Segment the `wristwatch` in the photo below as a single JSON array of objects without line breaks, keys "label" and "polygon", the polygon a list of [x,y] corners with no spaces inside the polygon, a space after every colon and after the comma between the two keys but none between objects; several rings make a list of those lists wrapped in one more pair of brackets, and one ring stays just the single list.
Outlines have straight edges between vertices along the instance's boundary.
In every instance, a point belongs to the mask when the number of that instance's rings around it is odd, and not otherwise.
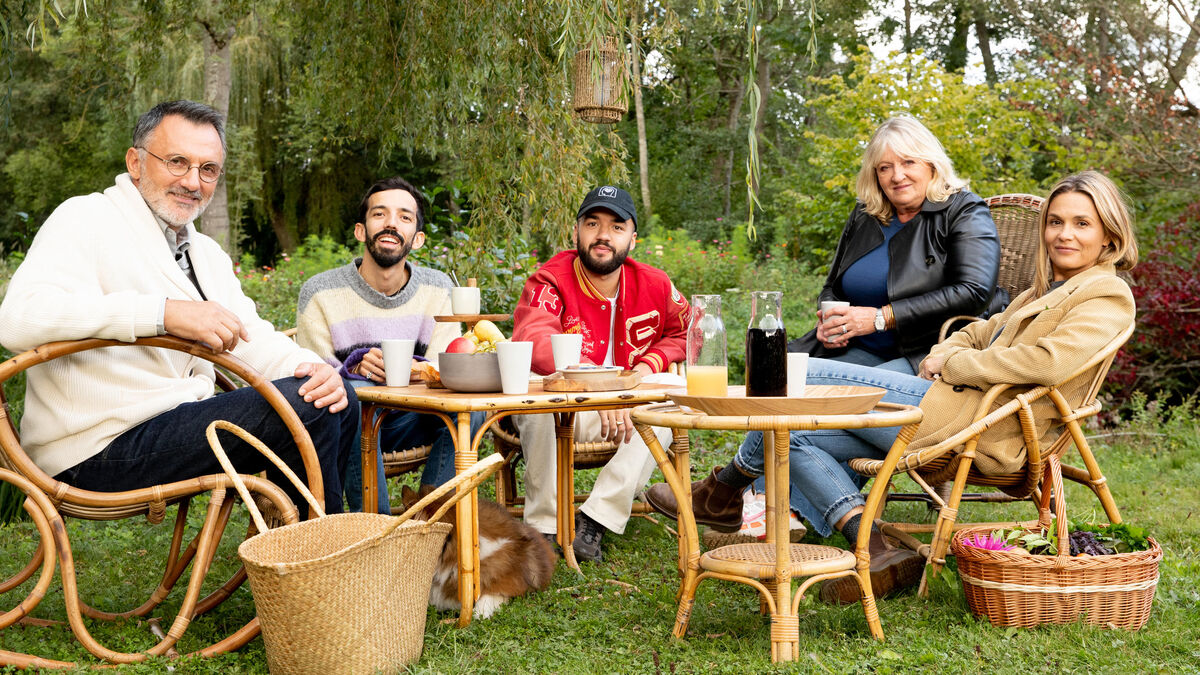
[{"label": "wristwatch", "polygon": [[878,308],[875,315],[874,326],[876,332],[883,332],[886,328],[886,323],[882,307]]}]

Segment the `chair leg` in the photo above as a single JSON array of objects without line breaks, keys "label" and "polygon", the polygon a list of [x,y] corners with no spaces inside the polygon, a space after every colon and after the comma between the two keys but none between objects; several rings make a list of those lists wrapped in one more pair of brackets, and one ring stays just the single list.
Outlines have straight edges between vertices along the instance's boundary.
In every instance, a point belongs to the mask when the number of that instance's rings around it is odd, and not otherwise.
[{"label": "chair leg", "polygon": [[953,532],[958,510],[967,481],[975,450],[975,442],[971,441],[960,459],[952,489],[946,504],[939,511],[930,548],[930,552],[918,591],[920,597],[928,597],[928,583],[930,578],[937,575],[945,564],[945,558]]},{"label": "chair leg", "polygon": [[688,570],[685,574],[680,589],[676,621],[672,633],[677,638],[685,637],[694,605],[696,592],[699,582],[699,578],[695,570]]},{"label": "chair leg", "polygon": [[1067,465],[1062,465],[1062,473],[1064,477],[1088,486],[1098,498],[1109,520],[1114,525],[1122,522],[1118,508],[1107,484],[1107,480],[1101,471],[1097,461],[1082,433],[1075,436],[1073,428],[1072,431],[1076,446],[1085,464],[1086,471]]}]

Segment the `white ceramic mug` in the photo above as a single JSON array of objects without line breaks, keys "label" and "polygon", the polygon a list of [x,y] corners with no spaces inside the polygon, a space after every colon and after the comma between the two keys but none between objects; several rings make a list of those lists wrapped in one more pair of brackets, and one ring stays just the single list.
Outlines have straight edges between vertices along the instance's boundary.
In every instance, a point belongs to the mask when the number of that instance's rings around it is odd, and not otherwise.
[{"label": "white ceramic mug", "polygon": [[787,378],[787,397],[803,397],[805,393],[808,360],[809,354],[801,352],[789,352],[786,356]]},{"label": "white ceramic mug", "polygon": [[480,313],[480,289],[477,287],[453,287],[451,290],[451,301],[453,314],[458,315],[476,315]]},{"label": "white ceramic mug", "polygon": [[554,334],[550,336],[555,370],[563,370],[570,366],[579,365],[581,361],[582,333],[569,333],[567,334]]},{"label": "white ceramic mug", "polygon": [[501,378],[502,390],[503,394],[524,394],[528,392],[531,367],[531,360],[533,343],[526,341],[516,342],[511,341],[500,343],[496,346]]},{"label": "white ceramic mug", "polygon": [[412,339],[386,339],[381,341],[381,348],[383,356],[386,381],[386,386],[409,386],[414,351],[416,340]]}]

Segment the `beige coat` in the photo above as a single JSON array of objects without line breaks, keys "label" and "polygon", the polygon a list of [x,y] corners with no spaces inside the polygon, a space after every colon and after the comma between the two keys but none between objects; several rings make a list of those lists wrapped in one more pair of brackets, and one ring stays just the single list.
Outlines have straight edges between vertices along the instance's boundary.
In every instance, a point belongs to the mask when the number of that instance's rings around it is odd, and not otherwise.
[{"label": "beige coat", "polygon": [[[1031,289],[1018,296],[1006,311],[986,321],[975,322],[932,349],[929,357],[945,357],[941,378],[933,384],[919,404],[926,416],[908,450],[912,451],[933,446],[969,425],[985,391],[993,384],[1060,385],[1059,390],[1071,404],[1080,402],[1095,374],[1094,368],[1064,384],[1066,379],[1134,321],[1135,307],[1130,288],[1116,276],[1112,265],[1097,265],[1037,299]],[[1012,473],[1020,469],[1027,457],[1017,417],[1010,416],[983,433],[974,466],[984,474]],[[1051,429],[1050,419],[1058,414],[1049,398],[1041,398],[1032,407],[1042,444],[1050,443],[1057,432]],[[1021,389],[1000,396],[993,409],[1012,399]]]}]

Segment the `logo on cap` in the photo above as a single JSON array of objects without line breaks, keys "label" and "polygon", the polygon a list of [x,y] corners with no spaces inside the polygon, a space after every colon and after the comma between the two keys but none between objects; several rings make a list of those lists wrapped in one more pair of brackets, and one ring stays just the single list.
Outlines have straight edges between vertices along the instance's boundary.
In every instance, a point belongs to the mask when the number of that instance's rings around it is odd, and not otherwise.
[{"label": "logo on cap", "polygon": [[604,197],[616,198],[617,192],[616,188],[609,186],[604,186],[599,189],[598,195]]}]

